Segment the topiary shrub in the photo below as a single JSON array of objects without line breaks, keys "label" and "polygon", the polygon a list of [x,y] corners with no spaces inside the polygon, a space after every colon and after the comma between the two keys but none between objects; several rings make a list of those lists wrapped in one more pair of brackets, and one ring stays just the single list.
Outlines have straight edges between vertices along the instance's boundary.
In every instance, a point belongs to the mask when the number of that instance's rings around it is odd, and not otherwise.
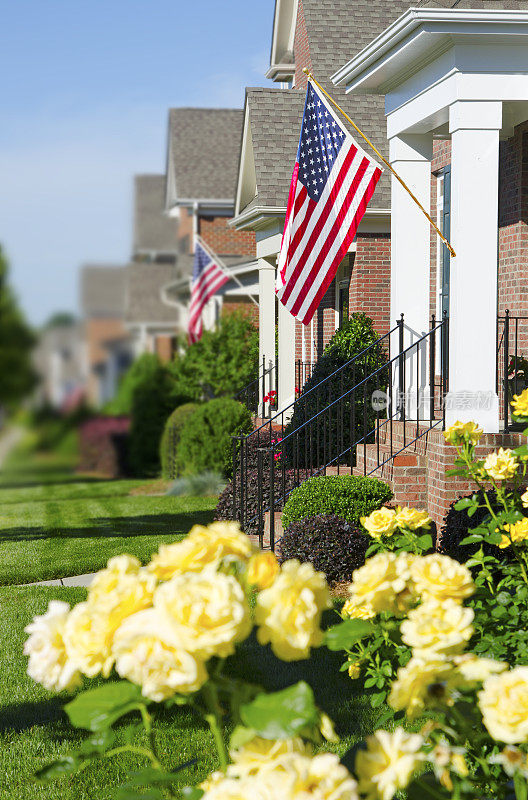
[{"label": "topiary shrub", "polygon": [[283,527],[287,528],[294,522],[321,514],[334,514],[359,526],[361,517],[369,514],[394,498],[393,493],[387,484],[377,478],[347,475],[340,476],[312,477],[293,490],[285,505],[282,518]]},{"label": "topiary shrub", "polygon": [[229,398],[217,398],[199,407],[189,419],[182,431],[176,453],[175,468],[178,475],[198,474],[207,471],[212,471],[228,477],[232,474],[232,435],[248,434],[253,426],[250,411],[242,404]]},{"label": "topiary shrub", "polygon": [[[313,465],[320,465],[335,457],[350,447],[350,425],[351,411],[349,398],[344,400],[340,409],[336,408],[329,414],[321,414],[309,427],[303,427],[304,423],[346,392],[350,388],[358,384],[387,362],[387,355],[373,326],[373,321],[361,311],[353,314],[334,334],[316,363],[298,398],[289,424],[285,430],[285,454],[291,465],[295,452],[301,466],[311,466],[304,462],[309,458]],[[387,385],[387,370],[382,370],[380,374],[366,381],[357,392],[354,400],[355,422],[354,441],[363,436],[365,421],[367,433],[374,427],[375,417],[371,402],[372,393],[376,390],[385,390]],[[328,377],[372,345],[371,349],[363,356],[356,359],[353,365],[344,368],[333,378]],[[303,430],[296,436],[287,436],[300,428]],[[319,389],[315,387],[329,378]],[[338,415],[344,423],[338,424]]]},{"label": "topiary shrub", "polygon": [[[466,509],[457,510],[453,508],[460,498],[452,503],[444,520],[444,524],[441,529],[436,548],[439,553],[447,555],[463,564],[481,547],[479,543],[464,545],[460,545],[461,541],[488,516],[489,512],[485,509],[479,509],[470,518]],[[511,548],[501,550],[494,545],[484,544],[483,548],[485,555],[490,555],[496,558],[503,558],[507,559],[510,555]],[[493,510],[498,511],[504,508],[497,501],[495,490],[490,490],[486,493]],[[481,491],[476,493],[480,498],[480,502],[483,502],[483,495]],[[473,497],[472,493],[465,497]]]},{"label": "topiary shrub", "polygon": [[177,478],[176,467],[176,454],[178,445],[181,435],[183,429],[198,407],[197,403],[185,403],[174,410],[166,422],[160,444],[160,456],[162,473],[162,477],[169,480]]},{"label": "topiary shrub", "polygon": [[351,580],[352,572],[364,564],[366,551],[370,543],[369,538],[358,526],[334,514],[319,514],[290,524],[280,540],[278,547],[278,556],[281,563],[289,559],[296,558],[302,562],[311,562],[315,569],[325,573],[328,581],[335,582]]}]

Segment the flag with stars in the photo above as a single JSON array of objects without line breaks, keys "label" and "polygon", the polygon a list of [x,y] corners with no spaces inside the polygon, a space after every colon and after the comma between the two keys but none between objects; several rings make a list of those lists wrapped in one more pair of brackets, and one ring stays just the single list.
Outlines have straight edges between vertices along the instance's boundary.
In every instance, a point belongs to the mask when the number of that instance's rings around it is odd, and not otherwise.
[{"label": "flag with stars", "polygon": [[298,151],[290,187],[285,224],[278,264],[277,296],[281,303],[299,320],[305,325],[310,322],[352,241],[382,172],[381,166],[366,154],[342,124],[313,84],[308,82],[307,92]]},{"label": "flag with stars", "polygon": [[196,239],[194,259],[188,327],[188,337],[190,345],[196,342],[201,338],[203,330],[202,317],[205,306],[214,295],[230,278],[217,261],[200,242]]}]

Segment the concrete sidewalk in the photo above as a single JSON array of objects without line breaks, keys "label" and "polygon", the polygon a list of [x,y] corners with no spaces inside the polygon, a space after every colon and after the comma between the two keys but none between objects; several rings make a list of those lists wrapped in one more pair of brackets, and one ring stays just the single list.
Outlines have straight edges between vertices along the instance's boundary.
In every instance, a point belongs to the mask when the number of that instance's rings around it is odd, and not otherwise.
[{"label": "concrete sidewalk", "polygon": [[86,574],[42,581],[23,584],[19,584],[18,587],[33,586],[51,586],[74,587],[88,587],[97,573],[90,573]]}]

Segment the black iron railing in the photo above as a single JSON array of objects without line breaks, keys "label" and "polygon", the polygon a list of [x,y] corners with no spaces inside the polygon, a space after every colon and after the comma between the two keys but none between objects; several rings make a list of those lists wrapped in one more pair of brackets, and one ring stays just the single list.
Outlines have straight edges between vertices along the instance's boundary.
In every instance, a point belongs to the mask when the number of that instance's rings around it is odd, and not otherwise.
[{"label": "black iron railing", "polygon": [[[280,511],[292,490],[312,475],[324,475],[330,467],[338,475],[343,468],[349,473],[357,466],[358,454],[363,449],[362,473],[366,475],[374,472],[433,428],[444,424],[444,401],[447,391],[448,359],[448,320],[446,316],[439,322],[432,318],[430,330],[406,347],[403,315],[394,328],[314,387],[300,394],[296,400],[251,434],[233,441],[233,514],[248,532],[257,533],[262,547],[266,516],[269,520],[269,547],[275,548],[275,512]],[[401,428],[403,439],[393,437],[393,424],[396,420],[406,423]],[[367,445],[374,445],[374,457],[367,463]]]},{"label": "black iron railing", "polygon": [[295,363],[295,390],[296,396],[300,394],[306,383],[311,377],[316,361],[297,360]]},{"label": "black iron railing", "polygon": [[271,416],[277,407],[278,385],[278,366],[270,361],[267,368],[263,357],[259,376],[236,394],[234,395],[234,399],[245,404],[248,409],[255,415],[265,417]]},{"label": "black iron railing", "polygon": [[511,404],[514,395],[519,394],[528,386],[528,316],[512,315],[508,309],[504,315],[498,317],[497,346],[497,366],[496,375],[497,391],[500,401],[501,415],[505,432],[515,429],[523,430],[526,426],[512,421]]}]

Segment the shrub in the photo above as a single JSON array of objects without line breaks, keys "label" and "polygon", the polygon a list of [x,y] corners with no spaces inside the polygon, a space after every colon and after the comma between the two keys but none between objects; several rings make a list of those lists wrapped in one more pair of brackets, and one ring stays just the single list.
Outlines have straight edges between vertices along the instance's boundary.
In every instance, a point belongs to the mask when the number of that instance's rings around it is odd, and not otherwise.
[{"label": "shrub", "polygon": [[189,419],[181,434],[177,450],[175,463],[176,473],[180,475],[198,474],[207,471],[214,471],[229,478],[232,472],[232,435],[248,434],[252,425],[251,414],[245,406],[230,398],[217,398],[199,407]]},{"label": "shrub", "polygon": [[130,421],[128,417],[95,417],[82,424],[79,429],[79,470],[83,472],[95,472],[106,477],[113,478],[124,476],[128,474],[128,460],[127,456],[128,436]]},{"label": "shrub", "polygon": [[152,385],[159,378],[160,372],[167,373],[166,387],[170,392],[173,398],[172,409],[184,403],[197,398],[180,390],[173,377],[169,366],[161,363],[159,358],[156,354],[144,353],[135,360],[121,379],[116,396],[104,406],[105,414],[118,416],[131,414],[134,401],[134,396],[137,390],[147,385]]},{"label": "shrub", "polygon": [[225,481],[219,474],[212,472],[207,472],[196,475],[191,475],[175,480],[165,494],[172,496],[211,496],[220,495],[226,487]]},{"label": "shrub", "polygon": [[181,393],[194,400],[207,399],[223,396],[231,396],[242,389],[258,376],[258,330],[249,316],[241,312],[232,312],[221,317],[215,330],[205,331],[201,339],[187,348],[182,356],[177,357],[171,368],[175,383]]},{"label": "shrub", "polygon": [[344,475],[342,476],[312,477],[293,490],[284,508],[282,520],[284,528],[302,519],[320,514],[334,514],[357,525],[360,523],[360,518],[379,508],[394,497],[389,485],[375,478],[358,476]]},{"label": "shrub", "polygon": [[160,469],[160,442],[166,420],[175,407],[180,405],[173,379],[166,365],[161,362],[158,357],[149,355],[149,367],[142,374],[141,380],[135,385],[132,397],[129,451],[131,469],[135,475],[143,477],[158,476]]},{"label": "shrub", "polygon": [[333,514],[319,514],[290,524],[284,533],[278,546],[280,563],[295,558],[303,562],[311,562],[314,568],[325,573],[328,581],[334,582],[351,580],[352,572],[364,564],[366,551],[370,543],[369,538],[358,526]]},{"label": "shrub", "polygon": [[177,477],[175,465],[176,453],[182,430],[185,426],[198,407],[196,403],[185,403],[174,410],[166,422],[160,444],[160,458],[163,478],[168,479],[173,479]]},{"label": "shrub", "polygon": [[[370,375],[387,361],[386,353],[374,329],[372,320],[362,312],[353,314],[333,336],[315,365],[310,377],[302,388],[302,393],[297,400],[290,422],[285,431],[285,437],[296,430],[331,402]],[[337,407],[332,414],[321,414],[316,422],[310,424],[311,434],[306,434],[306,441],[303,433],[285,439],[285,454],[291,464],[296,440],[299,439],[299,456],[303,466],[305,450],[314,465],[323,465],[324,455],[333,457],[350,447],[350,425],[348,421],[351,415],[350,401],[346,399],[342,404],[343,424],[337,425]],[[364,414],[368,432],[374,427],[375,417],[370,400],[372,393],[376,390],[386,388],[387,376],[384,372],[367,381],[356,395],[354,403],[355,421],[354,441],[363,435]],[[375,345],[364,356],[356,360],[353,366],[346,367],[319,388],[314,388],[370,345]],[[337,438],[342,428],[342,440]]]},{"label": "shrub", "polygon": [[[462,498],[458,498],[451,505],[444,521],[437,543],[437,551],[464,564],[479,549],[480,543],[460,545],[461,541],[468,536],[471,530],[478,527],[488,517],[489,513],[486,508],[480,508],[469,518],[468,509],[455,510],[454,505]],[[484,543],[483,548],[485,555],[497,558],[507,558],[510,554],[508,550],[500,550],[494,545]],[[489,490],[486,495],[494,511],[500,511],[503,507],[497,502],[495,490]],[[475,493],[481,504],[483,501],[483,493],[480,491]],[[473,493],[466,496],[473,497]]]}]

